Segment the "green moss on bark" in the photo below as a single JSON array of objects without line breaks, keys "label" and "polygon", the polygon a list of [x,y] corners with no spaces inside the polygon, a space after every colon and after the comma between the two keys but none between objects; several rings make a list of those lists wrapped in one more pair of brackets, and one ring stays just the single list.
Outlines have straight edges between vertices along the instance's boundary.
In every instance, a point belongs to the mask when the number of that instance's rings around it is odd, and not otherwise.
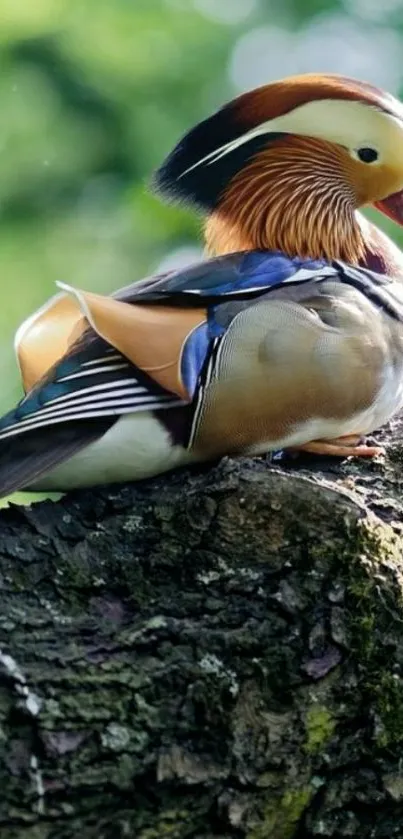
[{"label": "green moss on bark", "polygon": [[308,784],[299,788],[291,788],[278,800],[275,799],[269,802],[266,807],[259,825],[251,829],[247,834],[246,839],[293,839],[296,833],[301,817],[313,796],[314,791]]},{"label": "green moss on bark", "polygon": [[312,705],[307,711],[305,724],[306,728],[307,738],[305,746],[305,750],[307,754],[312,755],[316,754],[324,748],[333,734],[335,728],[336,722],[333,718],[331,713],[328,708],[320,705]]},{"label": "green moss on bark", "polygon": [[363,674],[361,689],[366,703],[372,706],[377,742],[380,747],[393,747],[403,741],[403,682],[401,675],[399,661],[394,654],[385,654],[385,641],[389,640],[391,653],[401,644],[400,636],[403,617],[403,576],[402,541],[387,524],[382,524],[370,515],[358,525],[355,542],[355,562],[348,558],[348,569],[347,588],[350,595],[353,651]]}]

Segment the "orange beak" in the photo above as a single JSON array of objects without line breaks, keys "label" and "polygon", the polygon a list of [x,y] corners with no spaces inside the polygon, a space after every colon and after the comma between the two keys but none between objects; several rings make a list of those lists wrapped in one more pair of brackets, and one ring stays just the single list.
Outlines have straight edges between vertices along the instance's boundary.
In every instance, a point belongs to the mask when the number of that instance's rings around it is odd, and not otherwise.
[{"label": "orange beak", "polygon": [[403,226],[403,190],[395,193],[382,200],[374,202],[374,207],[399,225]]}]

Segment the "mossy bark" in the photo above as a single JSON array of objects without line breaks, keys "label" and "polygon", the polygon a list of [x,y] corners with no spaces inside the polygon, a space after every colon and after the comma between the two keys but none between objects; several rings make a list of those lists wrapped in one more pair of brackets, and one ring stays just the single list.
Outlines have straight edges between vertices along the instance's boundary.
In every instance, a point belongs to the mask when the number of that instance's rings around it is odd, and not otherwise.
[{"label": "mossy bark", "polygon": [[11,507],[0,514],[0,836],[9,839],[250,839],[319,839],[326,837],[403,837],[403,584],[400,426],[389,432],[389,453],[384,461],[361,463],[300,459],[271,466],[263,460],[229,461],[195,473],[179,473],[141,485],[82,493],[28,508]]}]

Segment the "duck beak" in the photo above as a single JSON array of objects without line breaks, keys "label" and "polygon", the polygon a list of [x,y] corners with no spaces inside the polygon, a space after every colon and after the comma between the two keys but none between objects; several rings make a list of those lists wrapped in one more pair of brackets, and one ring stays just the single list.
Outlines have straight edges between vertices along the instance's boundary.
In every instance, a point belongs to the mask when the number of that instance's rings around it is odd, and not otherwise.
[{"label": "duck beak", "polygon": [[382,200],[374,202],[374,207],[399,225],[403,226],[403,190],[395,193]]}]

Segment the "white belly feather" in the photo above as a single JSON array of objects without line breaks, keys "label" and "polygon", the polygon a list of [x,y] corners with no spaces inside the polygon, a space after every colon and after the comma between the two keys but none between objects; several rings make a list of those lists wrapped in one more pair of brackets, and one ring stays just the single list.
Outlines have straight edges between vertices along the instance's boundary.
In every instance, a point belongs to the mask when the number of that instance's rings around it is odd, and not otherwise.
[{"label": "white belly feather", "polygon": [[152,476],[195,461],[194,456],[181,446],[172,446],[169,433],[151,412],[125,414],[100,438],[40,479],[32,488],[36,490],[64,490],[108,483],[133,481]]}]

